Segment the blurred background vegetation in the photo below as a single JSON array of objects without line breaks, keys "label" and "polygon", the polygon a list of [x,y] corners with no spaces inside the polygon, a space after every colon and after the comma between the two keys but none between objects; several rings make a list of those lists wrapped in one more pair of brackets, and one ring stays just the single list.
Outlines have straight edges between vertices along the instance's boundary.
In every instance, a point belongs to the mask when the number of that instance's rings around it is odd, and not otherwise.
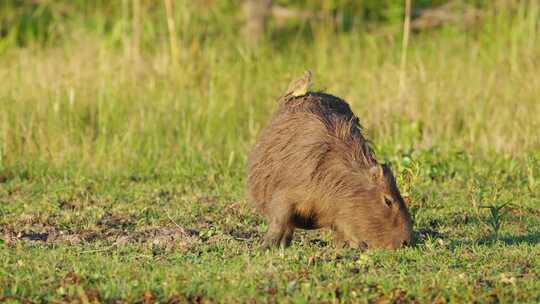
[{"label": "blurred background vegetation", "polygon": [[[160,35],[167,36],[167,31],[165,3],[169,2],[175,6],[174,19],[176,27],[182,28],[180,33],[182,38],[208,38],[210,34],[219,35],[224,34],[223,30],[234,34],[242,25],[238,17],[242,12],[242,7],[251,2],[267,5],[270,15],[275,15],[274,26],[281,23],[287,18],[289,30],[306,27],[306,21],[312,26],[327,26],[330,22],[334,30],[339,32],[354,31],[363,31],[384,25],[395,25],[403,22],[404,10],[404,1],[382,0],[366,0],[362,1],[346,0],[223,0],[180,1],[122,0],[117,1],[57,0],[5,0],[1,2],[0,23],[0,32],[4,41],[3,46],[23,46],[33,43],[49,45],[62,41],[75,28],[80,27],[120,42],[125,34],[140,34],[143,39],[142,43],[154,44]],[[462,2],[446,0],[415,0],[413,4],[414,13],[419,16],[423,9],[457,4],[463,7],[483,9],[493,6],[492,1],[480,0]],[[272,27],[268,34],[284,34]],[[443,9],[441,11],[451,15],[458,12]],[[440,16],[441,20],[446,16]]]},{"label": "blurred background vegetation", "polygon": [[360,117],[383,156],[436,147],[445,151],[464,151],[481,155],[493,153],[517,157],[530,155],[539,149],[540,83],[539,2],[534,0],[510,1],[413,0],[410,12],[410,36],[403,38],[407,1],[351,0],[250,0],[152,1],[148,0],[96,1],[71,0],[2,0],[0,7],[0,167],[40,162],[53,166],[69,166],[107,170],[126,168],[184,167],[195,164],[211,164],[240,173],[249,147],[275,107],[275,102],[290,81],[308,68],[314,72],[316,88],[345,98]]}]

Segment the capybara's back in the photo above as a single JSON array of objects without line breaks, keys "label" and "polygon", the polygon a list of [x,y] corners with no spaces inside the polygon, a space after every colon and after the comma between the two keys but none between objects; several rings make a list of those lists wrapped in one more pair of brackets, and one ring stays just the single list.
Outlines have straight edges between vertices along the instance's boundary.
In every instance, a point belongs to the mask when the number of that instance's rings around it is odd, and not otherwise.
[{"label": "capybara's back", "polygon": [[303,96],[282,99],[268,126],[264,129],[248,158],[248,191],[252,204],[269,220],[269,228],[264,240],[266,245],[289,245],[295,228],[312,229],[327,227],[333,228],[335,241],[339,244],[345,243],[359,247],[398,248],[410,242],[411,234],[411,219],[397,187],[391,170],[385,165],[378,164],[368,143],[361,133],[361,126],[346,102],[332,95],[320,93],[310,93]]}]

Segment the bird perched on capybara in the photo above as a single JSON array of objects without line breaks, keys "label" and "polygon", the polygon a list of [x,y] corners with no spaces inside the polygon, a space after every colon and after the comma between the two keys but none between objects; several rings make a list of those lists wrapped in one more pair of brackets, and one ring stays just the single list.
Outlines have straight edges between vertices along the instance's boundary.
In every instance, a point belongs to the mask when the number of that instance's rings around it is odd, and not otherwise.
[{"label": "bird perched on capybara", "polygon": [[248,157],[248,173],[247,182],[250,201],[268,219],[269,225],[264,241],[265,246],[279,245],[286,246],[290,244],[295,228],[314,229],[329,227],[333,230],[335,243],[339,245],[346,244],[360,248],[384,248],[395,249],[410,243],[412,226],[410,215],[401,196],[390,168],[383,164],[378,164],[368,142],[362,134],[362,127],[346,102],[329,94],[308,92],[307,95],[283,97],[269,124],[263,131]]}]

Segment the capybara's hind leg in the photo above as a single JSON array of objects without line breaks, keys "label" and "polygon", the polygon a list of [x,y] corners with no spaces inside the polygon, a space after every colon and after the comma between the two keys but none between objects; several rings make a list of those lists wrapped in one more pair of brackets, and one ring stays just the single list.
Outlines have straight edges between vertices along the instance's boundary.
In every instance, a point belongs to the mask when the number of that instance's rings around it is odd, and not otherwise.
[{"label": "capybara's hind leg", "polygon": [[286,200],[279,196],[275,196],[272,200],[271,204],[269,204],[270,209],[267,215],[269,222],[268,230],[265,236],[263,246],[267,248],[278,245],[284,247],[288,246],[291,242],[294,231],[294,227],[291,222],[291,205]]}]

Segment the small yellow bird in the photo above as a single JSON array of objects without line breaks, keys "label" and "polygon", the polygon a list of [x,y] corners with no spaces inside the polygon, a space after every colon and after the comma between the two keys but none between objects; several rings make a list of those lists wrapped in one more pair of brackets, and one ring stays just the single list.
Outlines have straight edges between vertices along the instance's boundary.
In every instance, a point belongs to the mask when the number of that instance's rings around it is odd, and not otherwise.
[{"label": "small yellow bird", "polygon": [[306,70],[301,78],[295,80],[290,83],[286,93],[285,93],[284,97],[288,97],[290,96],[297,97],[301,96],[306,95],[311,88],[312,84],[312,75],[310,71]]}]

